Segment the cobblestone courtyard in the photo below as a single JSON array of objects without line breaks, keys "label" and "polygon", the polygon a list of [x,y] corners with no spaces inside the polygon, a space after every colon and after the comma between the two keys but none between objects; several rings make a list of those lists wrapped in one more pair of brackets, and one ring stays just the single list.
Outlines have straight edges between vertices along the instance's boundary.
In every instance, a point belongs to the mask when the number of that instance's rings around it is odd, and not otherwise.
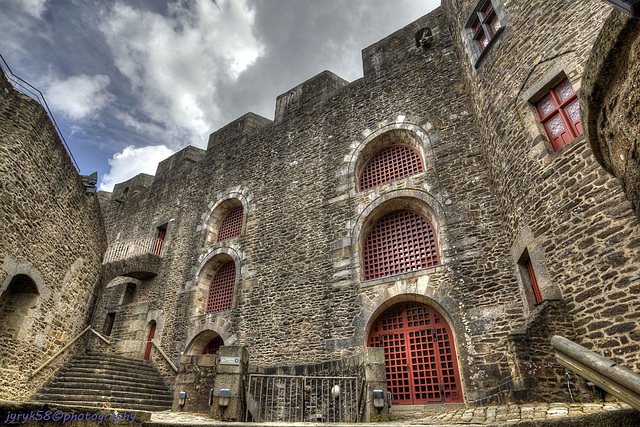
[{"label": "cobblestone courtyard", "polygon": [[[556,419],[580,416],[593,413],[612,411],[632,408],[624,403],[577,403],[573,404],[561,403],[538,403],[536,404],[525,404],[495,405],[484,407],[471,407],[437,411],[421,408],[411,412],[405,410],[400,415],[403,419],[377,425],[474,425],[516,424],[522,421]],[[156,412],[151,415],[151,425],[225,425],[229,423],[215,421],[203,414],[193,414],[170,412]],[[311,425],[311,423],[287,423],[288,426]],[[236,425],[260,425],[255,423],[232,423]],[[279,423],[262,423],[262,425],[276,425]]]}]

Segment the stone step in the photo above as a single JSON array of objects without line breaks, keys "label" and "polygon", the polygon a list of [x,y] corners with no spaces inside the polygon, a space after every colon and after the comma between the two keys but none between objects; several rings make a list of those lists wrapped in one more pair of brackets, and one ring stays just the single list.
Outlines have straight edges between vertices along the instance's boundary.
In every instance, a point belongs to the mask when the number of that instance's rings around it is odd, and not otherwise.
[{"label": "stone step", "polygon": [[54,380],[46,383],[36,396],[36,400],[40,402],[97,407],[160,411],[171,409],[173,401],[173,395],[163,381],[159,373],[150,362],[108,354],[90,353],[76,356],[66,365],[57,372]]},{"label": "stone step", "polygon": [[96,389],[127,391],[145,390],[163,392],[168,392],[167,388],[162,384],[139,384],[124,380],[112,380],[106,383],[103,379],[97,378],[71,377],[65,377],[63,381],[52,381],[45,384],[44,387],[51,389],[63,388],[80,389]]},{"label": "stone step", "polygon": [[74,360],[69,363],[69,366],[92,368],[90,367],[100,368],[104,369],[106,367],[110,369],[131,371],[146,372],[156,372],[154,366],[150,364],[139,365],[127,364],[123,362],[119,361],[104,361],[81,359],[77,359],[79,360]]},{"label": "stone step", "polygon": [[43,394],[38,395],[38,400],[41,400],[40,397],[57,401],[67,400],[82,401],[90,401],[110,399],[118,401],[126,401],[133,400],[156,404],[171,404],[173,399],[171,394],[166,393],[159,395],[151,393],[142,393],[126,392],[106,390],[89,390],[79,389],[55,390],[45,389]]},{"label": "stone step", "polygon": [[56,377],[56,379],[60,377],[91,378],[99,378],[105,380],[124,380],[136,382],[147,382],[156,385],[164,385],[161,378],[158,373],[144,373],[123,371],[85,368],[65,367],[60,370]]},{"label": "stone step", "polygon": [[62,401],[44,400],[38,399],[39,402],[53,403],[68,406],[107,408],[114,409],[119,409],[123,414],[125,410],[131,412],[131,410],[149,411],[152,412],[168,411],[171,409],[171,405],[159,405],[144,403],[124,403],[104,401],[96,402],[66,400]]}]

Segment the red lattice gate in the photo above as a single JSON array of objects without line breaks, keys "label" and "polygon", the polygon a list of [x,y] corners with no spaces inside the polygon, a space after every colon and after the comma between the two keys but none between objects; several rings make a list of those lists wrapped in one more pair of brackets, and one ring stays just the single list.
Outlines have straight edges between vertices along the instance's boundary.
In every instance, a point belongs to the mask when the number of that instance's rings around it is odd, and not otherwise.
[{"label": "red lattice gate", "polygon": [[377,319],[372,327],[368,343],[369,347],[383,347],[385,351],[385,360],[388,391],[392,393],[393,404],[417,404],[463,402],[457,361],[451,328],[443,317],[431,307],[413,302],[404,302],[392,306]]}]

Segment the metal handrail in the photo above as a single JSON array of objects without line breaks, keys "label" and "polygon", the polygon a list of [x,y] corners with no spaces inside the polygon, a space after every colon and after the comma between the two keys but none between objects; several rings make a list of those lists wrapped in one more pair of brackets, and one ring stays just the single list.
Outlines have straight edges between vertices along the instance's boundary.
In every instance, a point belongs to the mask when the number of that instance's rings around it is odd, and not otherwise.
[{"label": "metal handrail", "polygon": [[553,336],[551,340],[557,360],[564,366],[625,402],[640,411],[640,374],[636,373],[569,340],[559,336]]},{"label": "metal handrail", "polygon": [[61,349],[57,352],[49,359],[34,371],[31,373],[30,378],[34,377],[34,376],[48,365],[65,351],[88,331],[92,331],[95,334],[101,339],[108,343],[110,342],[103,337],[89,325],[78,335],[74,338]]},{"label": "metal handrail", "polygon": [[153,345],[159,352],[173,369],[174,369],[175,372],[178,372],[178,368],[175,365],[169,358],[159,345],[152,339],[150,341]]},{"label": "metal handrail", "polygon": [[67,143],[41,91],[12,72],[4,57],[0,54],[1,61],[0,66],[4,71],[6,69],[5,74],[8,80],[12,85],[13,88],[30,97],[40,103],[45,109],[66,149],[66,150],[72,161],[77,171],[80,172],[80,168]]}]

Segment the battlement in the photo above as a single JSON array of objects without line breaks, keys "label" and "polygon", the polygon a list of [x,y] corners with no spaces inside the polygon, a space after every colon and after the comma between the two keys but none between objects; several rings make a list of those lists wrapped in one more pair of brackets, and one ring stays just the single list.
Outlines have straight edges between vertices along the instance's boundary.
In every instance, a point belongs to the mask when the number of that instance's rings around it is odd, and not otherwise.
[{"label": "battlement", "polygon": [[217,148],[229,141],[249,135],[273,123],[273,121],[254,113],[249,112],[214,132],[210,134],[207,147],[207,152],[213,152],[212,148],[215,147]]},{"label": "battlement", "polygon": [[153,175],[141,173],[127,180],[115,185],[113,190],[110,194],[112,199],[121,201],[128,197],[130,197],[147,190],[151,185],[154,179]]},{"label": "battlement", "polygon": [[[397,70],[401,68],[411,68],[418,54],[425,60],[429,60],[426,51],[440,50],[442,46],[439,42],[442,38],[442,31],[447,29],[439,27],[444,13],[442,7],[438,7],[433,11],[377,42],[367,47],[362,50],[363,75],[365,83],[390,76]],[[432,45],[437,49],[430,49]],[[421,39],[424,33],[425,38]]]},{"label": "battlement", "polygon": [[288,117],[304,112],[311,113],[315,107],[328,99],[331,94],[350,83],[331,72],[326,70],[290,90],[278,96],[276,102],[275,123],[279,122]]},{"label": "battlement", "polygon": [[189,168],[199,161],[205,156],[206,151],[204,150],[190,145],[175,153],[159,163],[156,171],[155,180],[153,181],[158,181],[179,170],[183,171]]}]

